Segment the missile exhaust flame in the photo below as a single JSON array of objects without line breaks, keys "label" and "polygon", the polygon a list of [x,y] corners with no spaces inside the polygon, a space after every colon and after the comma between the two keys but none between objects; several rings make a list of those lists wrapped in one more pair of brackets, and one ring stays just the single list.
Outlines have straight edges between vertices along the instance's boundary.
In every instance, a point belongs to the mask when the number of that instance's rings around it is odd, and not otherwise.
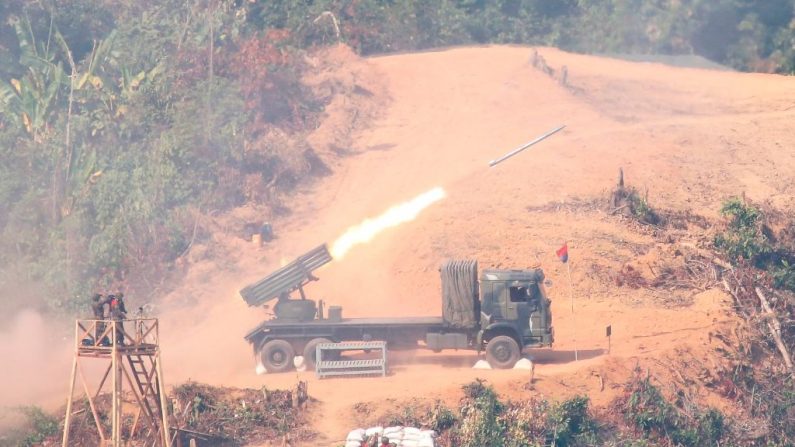
[{"label": "missile exhaust flame", "polygon": [[420,212],[434,203],[446,197],[446,193],[442,187],[436,187],[417,196],[409,201],[393,206],[380,215],[372,219],[366,219],[359,224],[349,228],[332,244],[331,253],[334,259],[338,260],[343,258],[351,248],[357,245],[369,242],[378,234],[385,230],[413,220],[418,216]]}]

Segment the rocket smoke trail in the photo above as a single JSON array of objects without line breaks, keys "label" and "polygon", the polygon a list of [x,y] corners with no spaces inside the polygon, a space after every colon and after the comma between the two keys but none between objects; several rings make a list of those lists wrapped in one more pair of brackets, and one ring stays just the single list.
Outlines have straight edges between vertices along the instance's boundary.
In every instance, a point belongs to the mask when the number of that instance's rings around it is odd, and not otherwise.
[{"label": "rocket smoke trail", "polygon": [[332,256],[337,260],[342,259],[353,246],[369,242],[378,234],[385,230],[413,220],[426,208],[432,204],[446,197],[446,191],[440,187],[436,187],[421,194],[410,200],[394,206],[375,218],[367,219],[356,225],[349,228],[332,244],[331,251]]}]

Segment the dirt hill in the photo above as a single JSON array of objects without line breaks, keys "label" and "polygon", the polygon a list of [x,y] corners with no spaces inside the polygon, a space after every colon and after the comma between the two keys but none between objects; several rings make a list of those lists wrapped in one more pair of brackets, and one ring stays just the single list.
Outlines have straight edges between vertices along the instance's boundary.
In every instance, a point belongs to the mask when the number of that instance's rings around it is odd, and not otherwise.
[{"label": "dirt hill", "polygon": [[[738,194],[793,210],[795,78],[682,68],[570,54],[551,48],[536,49],[545,62],[541,64],[530,47],[472,47],[361,59],[346,53],[328,71],[351,73],[361,92],[349,101],[360,101],[373,119],[363,128],[344,103],[330,112],[329,121],[356,129],[350,139],[324,146],[331,173],[286,201],[292,213],[274,220],[277,239],[258,249],[222,224],[263,219],[256,208],[244,208],[206,223],[214,236],[192,248],[185,284],[166,298],[162,309],[166,379],[175,383],[189,378],[231,386],[292,386],[296,374],[255,376],[253,354],[241,337],[264,317],[262,310],[246,308],[236,291],[315,245],[336,241],[348,228],[435,187],[444,188],[447,197],[424,210],[414,220],[386,230],[317,273],[321,280],[308,290],[330,304],[344,305],[344,316],[389,316],[434,315],[440,312],[438,264],[447,257],[476,258],[482,267],[543,267],[550,282],[557,341],[553,349],[536,352],[536,385],[530,391],[527,371],[473,371],[474,356],[468,353],[400,355],[388,379],[318,380],[304,372],[311,395],[320,401],[314,418],[325,443],[337,440],[360,421],[353,404],[415,397],[457,400],[461,384],[482,376],[509,397],[539,393],[553,399],[587,391],[596,405],[607,405],[636,363],[652,369],[664,381],[689,372],[677,366],[684,359],[696,364],[712,362],[713,333],[729,330],[735,324],[726,295],[716,289],[676,291],[618,286],[613,275],[628,264],[646,274],[669,249],[653,228],[640,226],[604,211],[602,204],[622,167],[628,182],[646,193],[654,207],[715,218],[722,199]],[[487,162],[561,123],[567,126],[562,133],[492,169]],[[553,252],[565,241],[569,241],[575,313],[571,309],[566,271]],[[337,136],[326,127],[312,142],[321,146]],[[613,325],[612,351],[607,355],[606,325]],[[677,243],[696,245],[685,230]],[[723,405],[719,398],[706,394],[704,399]]]},{"label": "dirt hill", "polygon": [[[242,285],[319,243],[335,241],[347,228],[438,186],[448,194],[410,222],[385,231],[318,273],[322,280],[310,288],[315,296],[343,306],[347,316],[432,315],[439,313],[439,262],[448,257],[477,258],[482,266],[515,267],[543,266],[550,281],[557,340],[553,350],[536,352],[536,392],[554,398],[587,391],[596,404],[606,404],[637,362],[649,363],[661,377],[675,377],[671,369],[683,359],[710,362],[711,334],[734,325],[724,293],[714,290],[680,293],[618,287],[599,272],[616,271],[643,258],[651,263],[661,247],[652,231],[638,230],[595,207],[566,205],[603,199],[623,166],[628,182],[649,193],[647,199],[657,207],[715,217],[722,199],[739,193],[792,210],[793,135],[790,127],[795,114],[795,78],[690,69],[575,55],[548,48],[538,50],[553,74],[533,66],[533,49],[514,47],[479,47],[351,60],[334,69],[375,73],[362,79],[364,89],[385,94],[374,99],[384,106],[375,121],[354,135],[342,158],[331,161],[333,173],[291,200],[292,215],[276,222],[278,239],[259,250],[237,240],[238,259],[226,269],[206,268],[170,299],[190,295],[208,316],[185,342],[181,334],[172,334],[174,345],[166,347],[170,376],[238,385],[289,386],[295,375],[254,376],[252,354],[240,337],[263,315],[259,310],[246,308],[235,293]],[[460,385],[481,376],[509,395],[526,394],[527,372],[473,372],[471,354],[451,353],[398,358],[394,375],[386,379],[362,379],[316,382],[309,376],[311,394],[321,401],[316,425],[332,442],[358,423],[354,403],[411,397],[456,399]],[[568,126],[562,133],[496,167],[489,169],[487,162],[561,123]],[[569,241],[575,308],[571,313],[565,270],[553,252],[565,240]],[[612,350],[608,356],[604,328],[611,323],[613,330]],[[567,68],[566,85],[561,83],[562,66]],[[602,392],[596,373],[607,383]],[[582,360],[574,363],[575,347]]]}]

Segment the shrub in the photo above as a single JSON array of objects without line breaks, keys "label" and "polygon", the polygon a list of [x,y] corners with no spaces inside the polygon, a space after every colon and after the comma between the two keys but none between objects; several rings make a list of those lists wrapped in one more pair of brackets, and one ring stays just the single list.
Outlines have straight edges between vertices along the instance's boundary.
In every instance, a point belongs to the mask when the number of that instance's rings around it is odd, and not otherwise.
[{"label": "shrub", "polygon": [[736,229],[754,227],[761,217],[761,212],[753,206],[747,204],[739,198],[734,197],[726,200],[723,204],[720,211],[721,215],[730,219],[729,226]]},{"label": "shrub", "polygon": [[642,378],[636,377],[630,386],[631,392],[625,406],[625,419],[633,426],[640,430],[646,435],[654,431],[659,431],[665,433],[671,424],[672,414],[672,408],[663,397],[658,388],[651,383],[650,377]]},{"label": "shrub", "polygon": [[0,437],[0,446],[5,445],[12,445],[26,447],[42,445],[46,442],[55,442],[51,439],[57,437],[60,431],[58,420],[54,417],[45,413],[40,407],[34,406],[27,406],[17,409],[25,416],[26,422],[26,428],[18,432],[10,433],[8,437]]},{"label": "shrub", "polygon": [[430,428],[438,432],[442,432],[451,428],[456,424],[457,420],[455,413],[450,409],[442,404],[441,402],[437,401],[429,413],[429,422]]},{"label": "shrub", "polygon": [[457,433],[458,439],[457,445],[464,447],[501,447],[505,446],[504,429],[499,417],[505,407],[497,398],[496,392],[489,386],[484,385],[483,381],[479,379],[462,387],[467,398],[461,409],[461,423]]},{"label": "shrub", "polygon": [[650,205],[648,201],[647,197],[641,196],[638,190],[634,187],[625,187],[623,180],[623,171],[620,171],[619,182],[615,189],[610,193],[610,199],[611,213],[621,213],[626,216],[635,218],[638,222],[654,225],[662,223],[662,219]]},{"label": "shrub", "polygon": [[763,262],[764,256],[772,252],[772,248],[768,239],[762,231],[760,223],[762,215],[758,209],[737,198],[730,198],[723,203],[720,212],[724,217],[728,218],[727,229],[722,233],[716,235],[714,242],[715,247],[725,253],[731,260],[736,261],[742,259],[747,260],[758,266]]},{"label": "shrub", "polygon": [[632,213],[639,221],[654,225],[658,224],[661,220],[659,216],[649,204],[646,198],[640,196],[633,188],[629,198],[632,204],[631,209]]},{"label": "shrub", "polygon": [[[595,441],[596,425],[589,412],[589,398],[586,396],[575,396],[554,406],[549,414],[547,421],[547,425],[552,432],[548,437],[547,442],[553,445],[563,447],[571,445],[575,445],[577,440],[581,438],[590,438],[585,441]],[[595,442],[586,442],[586,444],[592,444]]]},{"label": "shrub", "polygon": [[665,439],[669,444],[683,446],[705,446],[720,445],[720,441],[724,438],[726,425],[723,414],[714,408],[710,408],[703,412],[698,408],[694,408],[690,413],[681,411],[666,400],[658,388],[652,384],[649,375],[642,379],[637,369],[636,374],[629,386],[630,393],[625,399],[623,408],[625,420],[633,427],[643,433],[644,437]]},{"label": "shrub", "polygon": [[783,260],[777,265],[773,265],[769,268],[769,272],[772,278],[774,287],[781,289],[786,289],[791,291],[795,291],[795,266],[791,265],[787,260]]}]

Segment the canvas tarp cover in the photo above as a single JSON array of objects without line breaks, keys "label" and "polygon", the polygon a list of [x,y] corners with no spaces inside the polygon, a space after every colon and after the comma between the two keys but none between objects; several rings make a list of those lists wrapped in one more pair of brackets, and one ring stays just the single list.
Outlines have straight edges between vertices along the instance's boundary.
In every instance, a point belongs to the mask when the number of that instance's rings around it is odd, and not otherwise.
[{"label": "canvas tarp cover", "polygon": [[471,260],[448,260],[441,266],[441,275],[443,306],[443,318],[448,325],[459,328],[471,328],[477,324],[479,315],[478,302],[477,261]]}]

